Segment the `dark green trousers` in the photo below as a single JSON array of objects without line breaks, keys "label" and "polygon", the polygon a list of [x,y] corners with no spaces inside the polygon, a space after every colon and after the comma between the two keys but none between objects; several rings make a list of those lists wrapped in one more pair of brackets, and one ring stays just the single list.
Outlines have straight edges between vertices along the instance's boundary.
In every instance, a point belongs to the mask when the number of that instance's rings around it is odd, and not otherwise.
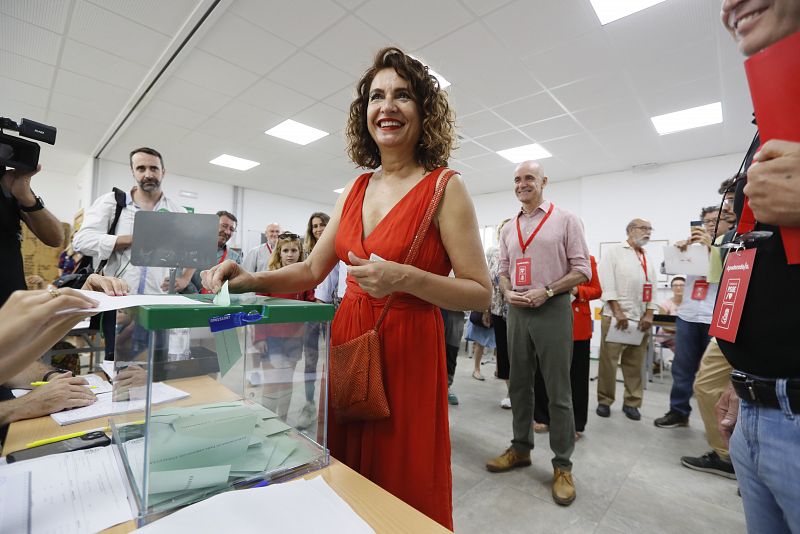
[{"label": "dark green trousers", "polygon": [[552,461],[553,466],[569,471],[572,467],[571,456],[574,449],[575,427],[572,405],[570,374],[572,351],[572,316],[568,294],[561,294],[549,299],[539,308],[526,308],[509,306],[507,331],[510,366],[509,393],[512,405],[513,425],[513,435],[512,446],[519,452],[529,452],[534,446],[533,420],[535,375],[538,367],[542,375],[549,397],[550,427],[549,431],[550,447],[555,455]]}]

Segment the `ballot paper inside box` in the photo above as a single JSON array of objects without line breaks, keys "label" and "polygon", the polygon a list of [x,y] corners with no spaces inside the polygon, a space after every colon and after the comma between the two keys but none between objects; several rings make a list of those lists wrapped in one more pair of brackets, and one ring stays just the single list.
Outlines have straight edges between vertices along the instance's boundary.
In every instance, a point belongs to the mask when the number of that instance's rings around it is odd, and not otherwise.
[{"label": "ballot paper inside box", "polygon": [[205,498],[211,495],[261,482],[287,478],[327,465],[327,384],[329,335],[333,309],[330,305],[254,296],[231,296],[230,305],[213,305],[210,296],[199,295],[191,305],[147,305],[118,311],[113,365],[103,366],[114,375],[108,402],[114,445],[130,490],[130,501],[136,503],[140,523],[145,523],[158,514]]}]

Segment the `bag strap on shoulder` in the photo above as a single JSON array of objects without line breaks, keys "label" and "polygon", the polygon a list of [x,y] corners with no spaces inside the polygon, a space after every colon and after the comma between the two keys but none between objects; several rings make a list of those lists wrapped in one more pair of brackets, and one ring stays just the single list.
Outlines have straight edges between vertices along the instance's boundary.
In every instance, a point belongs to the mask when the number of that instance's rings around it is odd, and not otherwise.
[{"label": "bag strap on shoulder", "polygon": [[[107,233],[109,235],[114,235],[123,209],[125,208],[127,199],[125,192],[118,188],[114,187],[113,191],[116,203],[115,208],[115,214],[111,224]],[[106,265],[108,260],[102,260],[95,271],[97,273],[101,273]]]},{"label": "bag strap on shoulder", "polygon": [[[410,248],[405,259],[404,264],[412,264],[415,260],[417,256],[423,240],[427,234],[431,223],[437,211],[447,185],[451,177],[457,172],[448,168],[439,179],[433,196],[424,215]],[[387,300],[375,325],[374,329],[378,331],[395,297],[393,292]]]}]

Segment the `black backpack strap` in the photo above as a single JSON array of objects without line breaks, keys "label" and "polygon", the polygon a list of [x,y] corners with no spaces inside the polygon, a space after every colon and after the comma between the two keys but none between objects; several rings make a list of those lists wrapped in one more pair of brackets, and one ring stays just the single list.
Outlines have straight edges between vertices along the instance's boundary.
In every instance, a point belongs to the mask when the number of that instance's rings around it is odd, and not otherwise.
[{"label": "black backpack strap", "polygon": [[[116,200],[115,213],[112,223],[107,233],[110,235],[115,235],[117,225],[123,209],[125,208],[127,201],[126,193],[118,188],[114,187],[113,192]],[[104,268],[108,261],[107,259],[101,261],[95,272],[100,273]]]}]

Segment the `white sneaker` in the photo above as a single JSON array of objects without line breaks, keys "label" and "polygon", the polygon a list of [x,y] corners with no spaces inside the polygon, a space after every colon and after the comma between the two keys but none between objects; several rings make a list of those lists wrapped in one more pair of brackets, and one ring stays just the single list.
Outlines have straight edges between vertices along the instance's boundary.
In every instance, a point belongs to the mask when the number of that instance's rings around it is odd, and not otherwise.
[{"label": "white sneaker", "polygon": [[504,409],[511,409],[511,403],[510,398],[506,397],[500,401],[500,407]]},{"label": "white sneaker", "polygon": [[317,408],[314,402],[307,402],[302,409],[297,421],[297,428],[304,429],[310,427],[316,418],[317,414]]}]

